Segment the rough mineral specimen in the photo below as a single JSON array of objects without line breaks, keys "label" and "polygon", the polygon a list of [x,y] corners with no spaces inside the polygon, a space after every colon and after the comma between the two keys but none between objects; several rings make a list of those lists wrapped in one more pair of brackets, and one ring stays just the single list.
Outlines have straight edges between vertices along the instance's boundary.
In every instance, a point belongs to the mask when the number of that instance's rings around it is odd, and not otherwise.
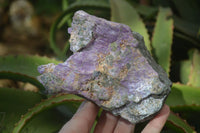
[{"label": "rough mineral specimen", "polygon": [[79,95],[85,97],[85,98],[94,102],[102,108],[111,112],[115,115],[119,115],[132,123],[137,123],[153,117],[162,107],[165,100],[170,91],[171,83],[163,69],[156,63],[147,50],[144,44],[143,38],[140,34],[131,31],[131,29],[126,25],[108,21],[107,20],[90,15],[83,11],[77,11],[73,18],[72,27],[67,31],[71,34],[70,43],[70,48],[73,52],[72,56],[68,58],[65,62],[57,65],[52,64],[52,63],[38,67],[39,72],[43,74],[37,78],[45,87],[48,93],[60,93],[65,92]]}]

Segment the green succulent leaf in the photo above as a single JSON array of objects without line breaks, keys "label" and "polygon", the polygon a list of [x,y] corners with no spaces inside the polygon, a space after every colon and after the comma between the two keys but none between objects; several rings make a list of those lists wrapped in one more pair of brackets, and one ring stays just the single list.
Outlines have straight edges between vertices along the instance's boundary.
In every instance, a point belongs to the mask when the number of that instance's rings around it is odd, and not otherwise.
[{"label": "green succulent leaf", "polygon": [[151,52],[151,48],[150,43],[148,32],[145,26],[145,25],[139,16],[137,12],[133,6],[132,6],[127,2],[123,0],[110,0],[111,10],[111,20],[116,22],[123,23],[129,26],[132,30],[133,31],[140,33],[144,38],[145,44],[148,50]]},{"label": "green succulent leaf", "polygon": [[21,115],[27,112],[28,108],[30,108],[40,101],[41,101],[42,97],[42,96],[37,93],[33,92],[20,90],[9,88],[0,88],[0,116],[1,114],[0,121],[0,132],[3,133],[11,133],[12,129],[14,128],[14,124],[20,119]]},{"label": "green succulent leaf", "polygon": [[182,83],[192,86],[196,87],[200,87],[200,81],[199,83],[200,79],[200,53],[197,49],[193,49],[189,51],[189,59],[187,60],[181,61],[180,64],[180,78]]},{"label": "green succulent leaf", "polygon": [[185,105],[181,106],[171,107],[171,110],[174,110],[172,111],[179,114],[179,117],[180,115],[182,119],[187,120],[187,121],[189,124],[190,125],[193,127],[195,127],[195,129],[198,133],[200,130],[199,119],[198,119],[200,116],[200,105],[196,105],[195,104],[191,105]]},{"label": "green succulent leaf", "polygon": [[33,56],[18,55],[20,56],[8,56],[0,57],[0,79],[11,79],[25,82],[29,82],[39,87],[39,88],[43,88],[43,86],[37,81],[36,77],[39,76],[39,71],[38,73],[37,68],[39,65],[43,65],[49,63],[53,63],[57,64],[62,62],[47,57]]},{"label": "green succulent leaf", "polygon": [[158,63],[159,64],[163,67],[165,71],[169,74],[170,70],[170,64],[171,50],[173,35],[173,19],[171,18],[172,14],[171,10],[169,8],[165,8],[161,7],[159,8],[159,12],[158,14],[156,23],[153,35],[152,42],[153,52],[154,56]]},{"label": "green succulent leaf", "polygon": [[188,85],[190,85],[196,87],[200,87],[200,52],[198,50],[194,50],[193,52],[193,56],[192,61],[191,69],[189,77]]},{"label": "green succulent leaf", "polygon": [[[64,104],[67,104],[67,107],[70,108],[75,111],[78,107],[78,106],[83,99],[77,96],[69,94],[64,95],[62,94],[63,95],[54,96],[48,99],[44,100],[31,109],[29,109],[29,111],[24,115],[23,116],[20,120],[16,125],[13,131],[13,133],[17,133],[20,132],[27,122],[28,121],[32,119],[33,117],[41,112],[53,107],[66,103]],[[69,117],[72,116],[71,112],[70,114],[69,112]],[[67,110],[66,112],[68,112]]]},{"label": "green succulent leaf", "polygon": [[194,105],[199,105],[200,103],[200,97],[199,99],[200,93],[200,88],[189,86],[178,83],[173,83],[172,89],[171,92],[168,97],[166,101],[167,105],[171,106],[169,107],[174,107]]},{"label": "green succulent leaf", "polygon": [[67,121],[59,111],[55,109],[50,109],[46,110],[47,111],[40,113],[42,114],[39,114],[29,121],[27,122],[25,127],[19,132],[17,133],[28,133],[26,132],[31,133],[57,133],[62,127],[66,122]]},{"label": "green succulent leaf", "polygon": [[64,10],[68,8],[69,4],[68,0],[62,0],[62,9]]},{"label": "green succulent leaf", "polygon": [[189,80],[189,77],[191,69],[192,61],[190,60],[183,60],[185,61],[181,61],[180,64],[180,79],[183,84],[187,84]]},{"label": "green succulent leaf", "polygon": [[187,123],[186,122],[186,121],[182,119],[178,116],[172,112],[171,112],[169,117],[168,118],[167,123],[167,127],[169,127],[173,129],[177,132],[182,133],[196,133],[196,131]]}]

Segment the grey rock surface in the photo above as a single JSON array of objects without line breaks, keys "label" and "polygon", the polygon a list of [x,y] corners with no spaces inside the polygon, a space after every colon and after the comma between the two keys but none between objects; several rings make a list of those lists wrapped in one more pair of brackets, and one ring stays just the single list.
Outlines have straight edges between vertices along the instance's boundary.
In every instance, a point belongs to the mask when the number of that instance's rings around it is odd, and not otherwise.
[{"label": "grey rock surface", "polygon": [[38,67],[38,69],[41,74],[38,79],[45,87],[48,93],[63,93],[63,92],[81,95],[85,98],[92,101],[104,109],[109,111],[118,116],[118,115],[132,123],[137,123],[149,119],[155,115],[162,107],[166,98],[170,91],[171,82],[168,78],[167,74],[164,71],[153,59],[145,47],[143,38],[140,34],[131,31],[131,29],[126,25],[108,21],[107,20],[90,15],[83,11],[77,11],[73,18],[72,27],[67,31],[71,34],[70,41],[70,48],[74,53],[63,63],[56,65],[52,64],[52,63]]}]

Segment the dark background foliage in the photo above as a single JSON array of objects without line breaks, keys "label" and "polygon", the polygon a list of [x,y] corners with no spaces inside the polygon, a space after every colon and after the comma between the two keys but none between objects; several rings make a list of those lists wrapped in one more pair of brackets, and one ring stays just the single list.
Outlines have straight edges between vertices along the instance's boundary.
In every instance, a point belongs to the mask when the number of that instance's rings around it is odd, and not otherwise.
[{"label": "dark background foliage", "polygon": [[[33,132],[53,133],[58,131],[66,121],[70,119],[83,99],[77,96],[68,94],[61,94],[54,96],[49,96],[43,92],[44,88],[36,79],[39,74],[36,69],[40,65],[52,62],[56,64],[62,62],[69,57],[72,53],[69,49],[69,35],[66,30],[71,24],[73,13],[78,10],[83,10],[99,17],[129,25],[133,31],[139,32],[144,38],[146,46],[155,59],[164,69],[169,75],[169,77],[173,82],[172,90],[166,102],[170,106],[171,112],[167,122],[162,132],[167,132],[171,133],[176,132],[200,132],[200,124],[199,120],[200,116],[200,26],[200,0],[117,0],[62,0],[58,1],[52,0],[0,0],[0,80],[0,132],[4,133]],[[136,125],[136,132],[140,132],[147,122]]]}]

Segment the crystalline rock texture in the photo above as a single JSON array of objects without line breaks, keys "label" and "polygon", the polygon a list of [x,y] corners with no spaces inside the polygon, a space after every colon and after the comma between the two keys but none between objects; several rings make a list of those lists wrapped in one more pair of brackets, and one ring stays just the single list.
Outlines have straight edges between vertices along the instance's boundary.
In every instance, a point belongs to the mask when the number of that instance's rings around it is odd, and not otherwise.
[{"label": "crystalline rock texture", "polygon": [[92,101],[102,108],[111,112],[115,115],[119,115],[132,123],[137,123],[151,118],[161,109],[166,98],[170,91],[171,82],[168,78],[167,74],[164,71],[153,59],[145,47],[143,38],[140,34],[131,31],[131,29],[126,25],[108,21],[107,20],[90,15],[83,11],[77,11],[73,18],[72,27],[67,30],[71,34],[70,41],[70,48],[73,53],[65,62],[57,65],[52,63],[45,65],[39,66],[38,70],[41,74],[37,79],[45,86],[47,93],[53,94],[58,93],[67,93],[76,94]]}]

